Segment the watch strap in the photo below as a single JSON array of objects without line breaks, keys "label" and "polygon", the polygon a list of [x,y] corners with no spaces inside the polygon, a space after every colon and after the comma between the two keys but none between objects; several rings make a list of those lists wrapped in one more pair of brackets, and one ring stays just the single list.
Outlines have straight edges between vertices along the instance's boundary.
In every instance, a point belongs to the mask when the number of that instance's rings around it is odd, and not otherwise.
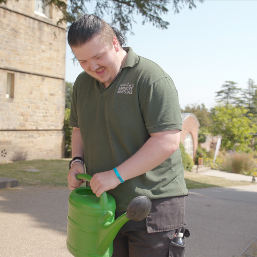
[{"label": "watch strap", "polygon": [[79,162],[83,164],[84,164],[84,162],[82,158],[83,157],[74,157],[69,163],[69,170],[75,162]]}]

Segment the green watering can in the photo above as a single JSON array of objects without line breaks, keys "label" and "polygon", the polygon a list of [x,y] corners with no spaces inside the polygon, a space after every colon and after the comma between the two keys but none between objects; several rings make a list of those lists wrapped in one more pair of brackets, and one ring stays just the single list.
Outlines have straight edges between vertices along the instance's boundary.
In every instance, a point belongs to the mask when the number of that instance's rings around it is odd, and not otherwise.
[{"label": "green watering can", "polygon": [[[92,191],[90,187],[81,187],[76,189],[75,189],[70,193],[69,200],[68,216],[67,235],[67,248],[72,255],[76,257],[111,257],[113,252],[113,245],[112,243],[116,235],[122,226],[129,220],[139,221],[145,218],[149,213],[151,209],[151,202],[146,196],[140,196],[133,199],[128,206],[126,212],[114,221],[116,206],[114,198],[109,194],[105,192],[98,198]],[[86,174],[78,174],[76,178],[90,181],[92,177]]]}]

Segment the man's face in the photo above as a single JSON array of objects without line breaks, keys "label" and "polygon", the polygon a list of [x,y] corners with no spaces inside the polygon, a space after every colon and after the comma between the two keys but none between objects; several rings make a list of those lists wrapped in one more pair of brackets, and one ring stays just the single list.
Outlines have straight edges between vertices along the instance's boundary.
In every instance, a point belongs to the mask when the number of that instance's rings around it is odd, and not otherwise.
[{"label": "man's face", "polygon": [[115,37],[113,40],[112,45],[108,44],[107,42],[103,42],[99,34],[92,39],[81,46],[77,47],[72,47],[72,50],[78,60],[80,64],[83,69],[87,73],[105,85],[103,86],[108,87],[117,75],[119,71],[121,66],[121,62],[119,59],[118,53],[120,50],[117,39]]}]

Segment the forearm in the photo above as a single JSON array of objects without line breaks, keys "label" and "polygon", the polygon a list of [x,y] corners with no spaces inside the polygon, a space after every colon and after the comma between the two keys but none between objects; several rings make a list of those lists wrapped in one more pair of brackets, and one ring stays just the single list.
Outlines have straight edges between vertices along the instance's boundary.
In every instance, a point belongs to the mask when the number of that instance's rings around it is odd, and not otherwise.
[{"label": "forearm", "polygon": [[117,169],[124,181],[145,173],[150,170],[151,170],[160,164],[168,158],[178,149],[180,140],[180,130],[171,131],[156,133],[151,136],[146,142],[134,155],[117,167]]},{"label": "forearm", "polygon": [[77,156],[80,157],[84,158],[84,153],[82,140],[80,130],[79,128],[73,128],[72,137],[72,158],[77,157]]},{"label": "forearm", "polygon": [[[85,172],[84,165],[80,162],[74,162],[71,167],[70,169],[67,177],[68,181],[68,186],[70,190],[72,190],[80,186],[83,182],[82,180],[78,180],[76,179],[76,175],[80,173],[84,173]],[[82,141],[81,137],[80,130],[79,128],[73,128],[72,137],[72,158],[76,157],[80,157],[84,158],[84,154]]]}]

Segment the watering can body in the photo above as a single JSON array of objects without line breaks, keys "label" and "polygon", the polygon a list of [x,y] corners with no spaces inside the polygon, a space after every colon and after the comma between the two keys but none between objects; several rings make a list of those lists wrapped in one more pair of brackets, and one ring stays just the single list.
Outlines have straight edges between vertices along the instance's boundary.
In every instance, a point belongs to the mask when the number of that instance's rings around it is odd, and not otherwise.
[{"label": "watering can body", "polygon": [[[141,196],[134,198],[127,207],[127,211],[117,219],[115,220],[115,214],[116,206],[115,199],[109,194],[105,192],[98,198],[92,191],[90,187],[82,187],[75,189],[70,193],[69,200],[68,216],[67,235],[67,247],[71,254],[76,257],[111,257],[113,252],[113,241],[120,228],[129,220],[139,221],[146,217],[150,211],[151,207],[151,202],[147,197]],[[86,174],[78,174],[76,179],[84,179],[88,181],[93,177]]]},{"label": "watering can body", "polygon": [[99,205],[100,199],[95,196],[95,195],[89,187],[81,187],[72,191],[69,198],[68,220],[67,231],[67,247],[70,252],[73,256],[80,257],[88,257],[92,256],[97,257],[111,257],[113,252],[113,247],[111,243],[106,252],[102,255],[98,255],[98,241],[99,225],[101,225],[102,217],[110,212],[114,215],[110,215],[109,222],[110,223],[114,222],[114,217],[116,206],[114,198],[111,195],[107,194],[108,201],[107,206],[103,206]]}]

